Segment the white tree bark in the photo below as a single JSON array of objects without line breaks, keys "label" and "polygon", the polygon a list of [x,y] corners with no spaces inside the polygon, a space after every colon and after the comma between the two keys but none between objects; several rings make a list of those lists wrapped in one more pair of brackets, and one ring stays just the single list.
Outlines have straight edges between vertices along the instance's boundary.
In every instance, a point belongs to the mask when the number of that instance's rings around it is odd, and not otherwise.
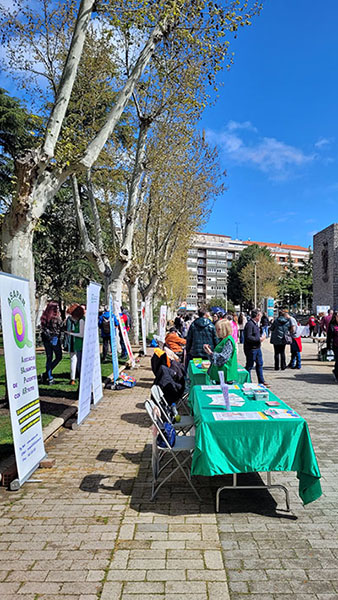
[{"label": "white tree bark", "polygon": [[76,76],[78,67],[82,54],[87,30],[95,0],[81,0],[70,46],[58,89],[56,100],[47,125],[45,138],[43,146],[43,152],[48,158],[52,158],[54,155],[55,146],[57,142],[69,102]]},{"label": "white tree bark", "polygon": [[[114,294],[111,288],[112,278],[112,269],[108,258],[103,249],[102,233],[95,199],[90,184],[89,193],[91,205],[94,215],[94,223],[97,246],[92,242],[89,237],[82,209],[78,184],[76,175],[72,175],[72,184],[74,207],[78,226],[84,250],[87,257],[97,270],[103,282],[105,295],[105,303],[109,304],[109,296],[111,292],[113,296],[113,300],[117,299]],[[87,181],[90,180],[90,174],[88,174]]]},{"label": "white tree bark", "polygon": [[146,333],[147,335],[154,332],[153,308],[153,294],[152,292],[150,293],[144,297],[145,306],[146,326]]},{"label": "white tree bark", "polygon": [[132,343],[136,345],[139,344],[139,322],[138,299],[138,282],[137,277],[136,279],[128,282],[129,297],[131,320],[132,318],[131,339]]},{"label": "white tree bark", "polygon": [[[116,102],[105,124],[87,148],[82,159],[62,172],[56,167],[50,165],[70,98],[77,72],[78,65],[82,54],[86,31],[94,4],[94,0],[81,0],[71,44],[62,75],[54,106],[49,119],[42,148],[28,151],[23,159],[16,164],[17,192],[3,225],[3,267],[7,272],[30,279],[31,310],[34,311],[35,298],[33,253],[32,248],[34,229],[38,219],[43,213],[48,203],[55,195],[64,181],[80,167],[88,167],[92,166],[113,131],[130,99],[136,83],[142,74],[153,54],[157,44],[162,40],[171,27],[167,18],[155,27],[139,56],[128,80],[117,96]],[[133,214],[135,209],[131,202],[128,220],[126,227],[126,239],[120,259],[114,267],[112,276],[115,280],[112,284],[107,282],[106,287],[112,290],[116,299],[121,299],[122,282],[127,263],[131,256],[130,241],[133,235]]]}]

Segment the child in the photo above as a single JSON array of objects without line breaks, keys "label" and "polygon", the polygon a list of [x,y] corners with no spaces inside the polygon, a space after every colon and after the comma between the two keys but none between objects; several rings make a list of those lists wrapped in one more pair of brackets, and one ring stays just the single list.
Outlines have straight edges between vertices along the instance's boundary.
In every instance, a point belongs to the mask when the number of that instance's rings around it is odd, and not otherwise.
[{"label": "child", "polygon": [[302,344],[300,332],[300,325],[301,324],[297,323],[296,332],[292,335],[291,352],[291,361],[289,367],[293,369],[301,369],[301,360]]}]

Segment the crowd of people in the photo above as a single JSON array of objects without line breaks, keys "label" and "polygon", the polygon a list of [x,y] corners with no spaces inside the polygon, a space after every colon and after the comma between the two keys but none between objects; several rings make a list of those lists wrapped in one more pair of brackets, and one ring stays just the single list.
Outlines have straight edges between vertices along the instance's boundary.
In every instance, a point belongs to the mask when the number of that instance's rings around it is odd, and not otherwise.
[{"label": "crowd of people", "polygon": [[[227,381],[234,381],[237,368],[237,346],[242,343],[246,361],[245,369],[249,372],[255,367],[259,383],[267,385],[263,372],[263,357],[261,347],[263,341],[270,337],[270,341],[274,349],[274,369],[283,371],[288,367],[294,369],[301,369],[301,358],[302,346],[300,324],[289,313],[287,308],[282,308],[275,320],[269,320],[267,314],[257,309],[253,309],[250,314],[223,312],[219,310],[211,314],[206,309],[200,308],[197,315],[178,315],[170,325],[164,344],[173,354],[174,359],[186,365],[195,357],[210,360],[209,374],[214,381],[218,379],[218,370],[223,369]],[[50,301],[41,317],[41,337],[46,353],[46,368],[41,381],[50,385],[54,383],[53,371],[62,359],[62,348],[70,354],[70,385],[74,385],[80,377],[86,307],[76,303],[70,305],[67,309],[65,318],[62,318],[58,303]],[[308,321],[311,335],[315,335],[315,328],[320,323],[320,335],[327,335],[327,349],[333,353],[335,359],[334,376],[338,384],[338,313],[330,309],[327,315],[321,315],[316,324],[311,314]],[[107,359],[110,343],[110,314],[107,306],[99,310],[98,323],[102,340],[102,361]],[[121,358],[125,358],[127,353],[118,319],[113,315]],[[131,320],[128,311],[122,306],[120,315],[128,332],[130,328]],[[288,345],[290,349],[290,359],[287,365],[286,350]]]},{"label": "crowd of people", "polygon": [[[210,360],[209,374],[213,380],[217,380],[217,373],[218,369],[223,369],[227,381],[235,380],[235,365],[237,367],[237,351],[238,343],[243,344],[243,348],[246,359],[245,369],[250,372],[255,368],[258,382],[267,386],[263,371],[263,357],[261,347],[263,342],[269,338],[274,350],[274,369],[283,371],[287,368],[296,369],[301,369],[302,333],[301,324],[289,312],[287,308],[280,309],[278,316],[274,319],[269,319],[266,313],[254,308],[249,314],[240,313],[236,314],[218,311],[212,314],[201,308],[196,315],[177,316],[165,338],[165,346],[174,352],[179,359],[184,361],[187,367],[190,360],[197,357]],[[320,327],[319,335],[327,335],[327,350],[334,354],[335,364],[333,371],[335,380],[338,384],[338,313],[330,309],[327,315],[321,314],[316,320]],[[315,326],[311,329],[312,315],[307,322],[310,328],[310,335],[314,335],[316,331]],[[291,348],[288,360],[286,352],[287,347]]]},{"label": "crowd of people", "polygon": [[[65,318],[62,317],[59,305],[56,301],[51,301],[47,305],[40,319],[40,326],[41,338],[46,354],[46,364],[45,371],[41,378],[41,382],[50,385],[54,383],[53,371],[62,359],[62,349],[70,354],[70,385],[75,385],[80,376],[85,322],[86,306],[76,303],[71,304],[66,310]],[[98,320],[98,326],[100,330],[102,341],[102,361],[106,360],[111,343],[110,322],[110,315],[108,306],[99,309]],[[117,335],[118,345],[121,351],[120,358],[127,358],[127,352],[117,317],[113,314],[113,320]],[[120,316],[125,325],[128,332],[132,323],[129,312],[122,306]]]}]

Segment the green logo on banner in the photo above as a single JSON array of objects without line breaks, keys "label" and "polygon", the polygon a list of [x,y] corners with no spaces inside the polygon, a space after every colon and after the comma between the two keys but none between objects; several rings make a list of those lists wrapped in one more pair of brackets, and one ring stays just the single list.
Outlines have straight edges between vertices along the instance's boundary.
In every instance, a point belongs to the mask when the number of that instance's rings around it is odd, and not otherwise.
[{"label": "green logo on banner", "polygon": [[17,346],[21,349],[25,346],[32,347],[32,341],[28,340],[28,335],[27,318],[25,309],[23,304],[17,297],[11,301],[10,306],[12,313],[11,312],[12,329],[15,342]]}]

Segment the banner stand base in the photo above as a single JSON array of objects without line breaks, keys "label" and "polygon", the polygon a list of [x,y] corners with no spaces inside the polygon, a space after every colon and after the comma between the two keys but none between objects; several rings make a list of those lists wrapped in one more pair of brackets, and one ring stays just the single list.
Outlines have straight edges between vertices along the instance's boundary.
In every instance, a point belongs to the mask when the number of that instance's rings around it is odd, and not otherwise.
[{"label": "banner stand base", "polygon": [[[9,484],[9,490],[12,491],[17,491],[21,488],[24,483],[41,483],[42,481],[43,480],[34,479],[30,479],[30,478],[39,466],[39,462],[29,473],[27,473],[26,477],[20,481],[19,477],[15,479]],[[48,455],[46,453],[41,460],[45,459]]]}]

